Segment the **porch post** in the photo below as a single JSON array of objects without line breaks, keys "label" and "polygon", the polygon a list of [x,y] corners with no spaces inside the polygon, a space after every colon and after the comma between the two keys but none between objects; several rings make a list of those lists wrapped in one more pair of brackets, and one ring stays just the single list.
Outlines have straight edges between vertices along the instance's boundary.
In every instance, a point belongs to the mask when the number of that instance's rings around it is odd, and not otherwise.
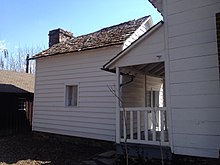
[{"label": "porch post", "polygon": [[116,80],[115,85],[116,83],[115,87],[116,101],[116,143],[120,143],[120,99],[119,101],[120,97],[120,71],[119,67],[116,67]]}]

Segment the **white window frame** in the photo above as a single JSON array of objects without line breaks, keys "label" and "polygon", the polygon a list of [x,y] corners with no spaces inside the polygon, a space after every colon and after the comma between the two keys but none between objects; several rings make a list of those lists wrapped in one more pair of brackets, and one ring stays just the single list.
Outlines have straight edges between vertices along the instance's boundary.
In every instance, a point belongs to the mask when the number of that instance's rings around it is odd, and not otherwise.
[{"label": "white window frame", "polygon": [[[69,108],[74,107],[72,108],[77,107],[79,107],[79,83],[65,83],[64,86],[64,92],[65,90],[64,94],[65,92],[64,99],[64,106]],[[69,105],[69,100],[68,102],[69,96],[69,90],[68,92],[69,87],[72,87],[70,86],[74,87],[74,85],[77,89],[76,94],[77,95],[76,98],[76,105]]]}]

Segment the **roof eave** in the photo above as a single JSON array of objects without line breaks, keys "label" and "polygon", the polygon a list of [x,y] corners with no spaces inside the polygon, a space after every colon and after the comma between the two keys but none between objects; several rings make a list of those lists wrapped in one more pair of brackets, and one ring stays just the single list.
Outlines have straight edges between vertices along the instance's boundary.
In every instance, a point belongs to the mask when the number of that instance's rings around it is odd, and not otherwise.
[{"label": "roof eave", "polygon": [[69,53],[79,52],[91,50],[95,49],[104,48],[112,46],[122,45],[123,43],[122,41],[121,43],[109,44],[109,45],[94,47],[88,48],[80,50],[69,51],[65,52],[61,52],[49,54],[47,54],[39,56],[36,55],[28,59],[29,60],[33,60],[37,59],[42,58],[53,56],[61,55]]},{"label": "roof eave", "polygon": [[160,11],[154,3],[150,0],[148,0],[157,11],[163,16],[162,11]]}]

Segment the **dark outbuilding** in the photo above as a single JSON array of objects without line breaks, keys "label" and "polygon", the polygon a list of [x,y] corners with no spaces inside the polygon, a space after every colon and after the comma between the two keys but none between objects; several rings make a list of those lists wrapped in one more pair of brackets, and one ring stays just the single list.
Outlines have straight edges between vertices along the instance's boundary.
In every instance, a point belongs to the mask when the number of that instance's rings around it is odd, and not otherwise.
[{"label": "dark outbuilding", "polygon": [[33,74],[23,73],[13,71],[9,71],[1,70],[0,73],[0,98],[1,102],[0,115],[0,130],[15,130],[17,131],[29,129],[31,128],[32,118],[33,107],[34,87],[34,76]]}]

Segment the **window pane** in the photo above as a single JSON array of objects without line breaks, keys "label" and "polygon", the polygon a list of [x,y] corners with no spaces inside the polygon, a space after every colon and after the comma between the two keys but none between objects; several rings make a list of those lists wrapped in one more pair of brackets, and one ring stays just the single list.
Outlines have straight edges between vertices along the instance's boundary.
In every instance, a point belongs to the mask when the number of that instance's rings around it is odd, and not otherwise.
[{"label": "window pane", "polygon": [[68,89],[68,106],[72,106],[72,96],[73,90],[72,86],[69,86]]},{"label": "window pane", "polygon": [[18,110],[26,110],[26,99],[24,98],[19,98],[18,101]]},{"label": "window pane", "polygon": [[67,93],[66,98],[67,96],[66,100],[67,104],[65,105],[70,106],[77,106],[77,100],[78,90],[78,86],[76,85],[72,85],[74,86],[67,86],[66,88],[67,92],[66,90]]}]

